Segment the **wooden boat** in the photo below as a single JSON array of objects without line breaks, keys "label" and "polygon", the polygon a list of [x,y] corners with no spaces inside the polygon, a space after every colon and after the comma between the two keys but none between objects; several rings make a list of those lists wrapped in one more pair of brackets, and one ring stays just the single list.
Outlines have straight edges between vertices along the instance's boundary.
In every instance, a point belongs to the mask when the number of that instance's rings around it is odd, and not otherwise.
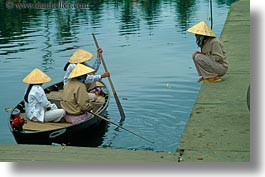
[{"label": "wooden boat", "polygon": [[[87,136],[87,134],[93,134],[93,130],[98,126],[104,122],[102,119],[95,117],[81,123],[77,124],[64,123],[46,122],[44,123],[32,121],[26,119],[24,106],[24,101],[21,101],[11,112],[10,116],[10,120],[9,127],[15,139],[18,144],[50,144],[54,143],[61,144],[70,144],[78,139],[83,135]],[[109,92],[106,86],[103,82],[97,82],[102,91],[101,95],[97,97],[97,99],[93,105],[93,112],[94,112],[100,115],[104,115],[106,111],[109,101]],[[60,103],[61,97],[63,90],[63,81],[50,86],[44,89],[45,92],[49,101],[56,104],[60,109]],[[15,129],[12,125],[15,116],[19,116],[27,120],[21,129]]]}]

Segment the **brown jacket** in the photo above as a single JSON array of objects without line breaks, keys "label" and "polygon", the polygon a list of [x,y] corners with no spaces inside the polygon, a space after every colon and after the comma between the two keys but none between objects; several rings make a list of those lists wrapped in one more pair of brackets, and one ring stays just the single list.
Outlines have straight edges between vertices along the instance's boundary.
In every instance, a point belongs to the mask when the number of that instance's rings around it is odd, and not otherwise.
[{"label": "brown jacket", "polygon": [[208,38],[206,42],[202,48],[202,52],[204,53],[211,58],[217,62],[221,63],[223,66],[227,68],[228,66],[227,58],[226,56],[226,52],[223,45],[220,40],[219,40],[216,38]]},{"label": "brown jacket", "polygon": [[84,84],[80,82],[76,79],[71,79],[68,83],[64,85],[64,87],[61,104],[62,108],[66,111],[67,114],[75,115],[79,115],[83,114],[88,111],[92,109],[92,104],[90,103],[88,94],[86,88],[85,84]]}]

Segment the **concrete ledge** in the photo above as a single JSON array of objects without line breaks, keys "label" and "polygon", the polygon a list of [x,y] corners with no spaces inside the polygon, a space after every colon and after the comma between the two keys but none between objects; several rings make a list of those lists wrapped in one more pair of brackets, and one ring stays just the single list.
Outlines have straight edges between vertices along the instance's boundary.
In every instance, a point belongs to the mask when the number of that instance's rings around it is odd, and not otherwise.
[{"label": "concrete ledge", "polygon": [[177,162],[178,155],[177,153],[157,152],[141,150],[133,151],[135,150],[108,149],[104,148],[75,147],[67,146],[36,145],[26,145],[18,144],[20,145],[12,144],[0,144],[0,161],[11,162]]},{"label": "concrete ledge", "polygon": [[250,0],[242,0],[232,5],[226,20],[222,33],[221,38],[227,50],[228,56],[229,68],[228,72],[224,77],[224,81],[222,82],[209,84],[205,83],[202,86],[188,122],[180,141],[178,148],[183,161],[188,162],[202,161],[205,162],[250,162],[250,114],[247,105],[247,91],[250,81],[250,23]]}]

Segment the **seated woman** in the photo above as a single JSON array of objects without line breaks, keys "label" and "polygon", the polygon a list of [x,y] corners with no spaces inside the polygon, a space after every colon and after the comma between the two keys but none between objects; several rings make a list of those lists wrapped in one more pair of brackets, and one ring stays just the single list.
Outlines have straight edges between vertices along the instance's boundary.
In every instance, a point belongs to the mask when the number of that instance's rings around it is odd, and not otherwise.
[{"label": "seated woman", "polygon": [[32,72],[27,75],[23,80],[23,82],[29,84],[29,85],[25,93],[24,100],[25,104],[26,116],[29,119],[33,121],[48,122],[59,122],[65,115],[65,111],[62,109],[57,109],[57,106],[49,101],[48,100],[42,87],[40,86],[44,83],[51,81],[51,78],[37,68],[35,68]]},{"label": "seated woman", "polygon": [[62,97],[61,106],[66,112],[65,121],[73,124],[77,124],[87,120],[91,118],[93,116],[89,113],[92,109],[92,104],[87,91],[86,87],[87,86],[83,83],[87,76],[87,74],[94,72],[94,69],[93,69],[82,64],[77,64],[76,66],[70,74],[68,83],[64,85],[64,88]]}]

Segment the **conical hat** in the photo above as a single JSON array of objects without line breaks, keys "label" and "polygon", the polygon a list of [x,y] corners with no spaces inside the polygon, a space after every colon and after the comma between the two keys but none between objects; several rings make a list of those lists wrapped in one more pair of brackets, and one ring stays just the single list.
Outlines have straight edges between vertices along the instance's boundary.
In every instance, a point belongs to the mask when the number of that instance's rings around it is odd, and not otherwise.
[{"label": "conical hat", "polygon": [[89,60],[93,57],[93,56],[94,55],[89,52],[85,50],[81,49],[77,49],[71,57],[70,56],[69,62],[72,63],[76,63],[74,64],[81,63],[82,63]]},{"label": "conical hat", "polygon": [[205,21],[201,21],[201,22],[193,26],[186,31],[189,32],[196,34],[207,36],[216,37],[216,35],[215,34],[207,24]]},{"label": "conical hat", "polygon": [[88,88],[87,90],[91,90],[96,87],[103,87],[104,86],[101,82],[97,81],[95,82],[94,82],[90,84],[85,84],[89,87]]},{"label": "conical hat", "polygon": [[41,69],[36,68],[30,72],[23,80],[24,83],[31,84],[40,84],[44,83],[52,81],[50,80],[52,79],[40,70]]},{"label": "conical hat", "polygon": [[94,72],[95,70],[89,67],[82,64],[79,64],[79,62],[70,74],[68,78],[70,78],[68,79],[77,77],[90,73]]}]

